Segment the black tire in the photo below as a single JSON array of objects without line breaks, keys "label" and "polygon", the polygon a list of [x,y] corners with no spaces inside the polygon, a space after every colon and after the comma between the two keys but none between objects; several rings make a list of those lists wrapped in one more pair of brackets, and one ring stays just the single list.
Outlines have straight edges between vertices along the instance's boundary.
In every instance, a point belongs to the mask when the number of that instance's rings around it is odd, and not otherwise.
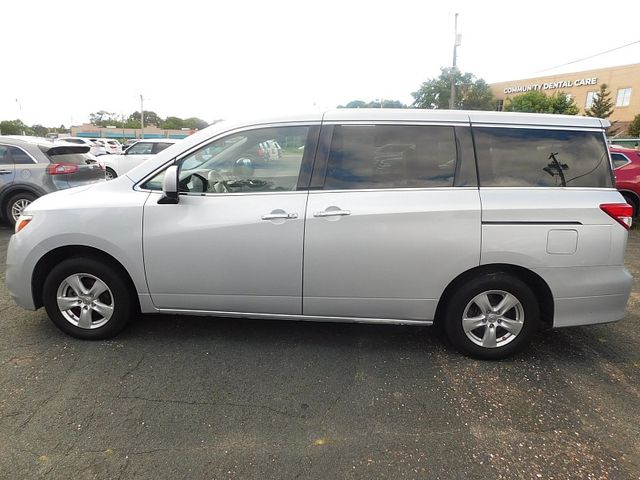
[{"label": "black tire", "polygon": [[[74,257],[63,261],[53,268],[45,280],[43,288],[43,302],[48,315],[55,325],[66,333],[76,338],[96,340],[110,338],[116,335],[126,326],[133,314],[133,297],[128,284],[123,279],[123,274],[110,265],[90,257]],[[91,312],[92,307],[86,307],[91,316],[91,328],[82,328],[72,323],[59,308],[57,298],[59,289],[66,291],[72,298],[74,289],[67,284],[67,279],[80,274],[88,275],[82,281],[84,287],[90,290],[92,285],[90,276],[97,278],[109,289],[95,300],[111,308],[112,313],[105,323],[99,325],[106,317],[96,318],[102,316],[97,312]],[[80,318],[81,307],[75,307],[66,311],[66,316]]]},{"label": "black tire", "polygon": [[105,176],[106,180],[110,180],[114,179],[118,177],[117,173],[112,169],[110,167],[106,167],[105,172]]},{"label": "black tire", "polygon": [[[448,300],[444,327],[447,337],[454,347],[463,353],[474,358],[495,360],[508,357],[524,349],[530,342],[540,323],[540,311],[538,301],[533,291],[525,282],[510,274],[503,272],[498,272],[480,275],[461,285]],[[495,308],[508,294],[516,298],[519,304],[503,312],[504,317],[491,308],[489,314],[482,312],[475,299],[483,299],[486,293],[490,306]],[[465,314],[472,319],[486,317],[475,322],[483,324],[466,334],[463,324]],[[522,319],[520,330],[515,335],[508,330],[515,330],[520,323],[517,318]],[[488,344],[496,341],[496,346],[491,347],[479,345],[477,341]]]},{"label": "black tire", "polygon": [[5,206],[4,217],[12,224],[10,225],[15,225],[17,218],[14,218],[14,206],[20,202],[26,202],[31,203],[38,197],[32,193],[26,192],[22,192],[14,195],[9,198]]}]

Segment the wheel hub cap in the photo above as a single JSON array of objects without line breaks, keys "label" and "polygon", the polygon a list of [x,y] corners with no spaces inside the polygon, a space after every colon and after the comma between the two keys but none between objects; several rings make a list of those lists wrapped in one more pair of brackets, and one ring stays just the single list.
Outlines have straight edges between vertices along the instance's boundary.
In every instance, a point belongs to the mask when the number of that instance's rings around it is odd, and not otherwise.
[{"label": "wheel hub cap", "polygon": [[97,329],[107,323],[113,314],[115,305],[114,299],[111,291],[105,282],[93,275],[85,273],[79,273],[70,276],[61,282],[57,292],[57,302],[61,315],[72,325],[85,329]]},{"label": "wheel hub cap", "polygon": [[516,338],[522,329],[524,322],[524,310],[522,304],[513,294],[499,290],[491,290],[476,295],[465,307],[462,320],[463,329],[466,335],[474,344],[487,348],[495,348],[505,346]]}]

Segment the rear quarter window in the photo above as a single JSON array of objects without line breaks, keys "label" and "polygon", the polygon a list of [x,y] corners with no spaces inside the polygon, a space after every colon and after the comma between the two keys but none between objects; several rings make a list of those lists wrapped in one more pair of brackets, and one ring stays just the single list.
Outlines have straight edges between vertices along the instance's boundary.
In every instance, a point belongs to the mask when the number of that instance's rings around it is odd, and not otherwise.
[{"label": "rear quarter window", "polygon": [[480,187],[613,187],[613,182],[607,147],[601,132],[556,130],[519,128],[474,127],[473,131],[477,153]]},{"label": "rear quarter window", "polygon": [[156,143],[153,150],[154,153],[158,153],[171,146],[173,144],[171,143],[164,143],[158,142],[160,143]]},{"label": "rear quarter window", "polygon": [[631,161],[623,154],[612,152],[611,155],[613,163],[614,168],[618,168],[623,166],[629,163]]}]

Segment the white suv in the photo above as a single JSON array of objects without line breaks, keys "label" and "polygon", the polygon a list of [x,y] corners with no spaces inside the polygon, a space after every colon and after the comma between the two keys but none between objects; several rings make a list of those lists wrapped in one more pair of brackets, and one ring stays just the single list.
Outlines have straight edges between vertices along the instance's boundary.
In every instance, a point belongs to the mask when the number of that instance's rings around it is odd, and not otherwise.
[{"label": "white suv", "polygon": [[[451,342],[464,353],[481,358],[502,358],[524,348],[539,327],[566,327],[622,320],[633,281],[623,262],[632,209],[614,187],[611,164],[604,134],[608,121],[585,117],[429,110],[342,109],[321,114],[236,123],[217,123],[172,146],[113,181],[49,194],[31,203],[17,223],[8,248],[6,284],[17,304],[30,310],[44,306],[53,323],[72,336],[91,339],[115,336],[136,312],[416,325],[441,324]],[[274,140],[287,146],[287,154],[277,161],[255,161],[255,152],[261,143]]]},{"label": "white suv", "polygon": [[54,143],[64,142],[73,144],[77,145],[81,145],[88,146],[92,155],[97,156],[104,155],[108,153],[106,147],[100,142],[96,141],[97,139],[86,138],[78,137],[63,137],[55,139]]},{"label": "white suv", "polygon": [[105,166],[106,178],[110,180],[124,174],[129,170],[137,166],[180,140],[167,138],[161,138],[157,139],[141,139],[119,154],[111,155],[109,157],[101,158]]}]

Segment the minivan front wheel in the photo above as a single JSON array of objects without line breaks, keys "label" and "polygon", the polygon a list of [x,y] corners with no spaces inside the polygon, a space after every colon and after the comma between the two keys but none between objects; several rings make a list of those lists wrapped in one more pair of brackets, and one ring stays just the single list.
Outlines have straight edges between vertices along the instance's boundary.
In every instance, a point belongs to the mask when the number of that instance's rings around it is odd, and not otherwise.
[{"label": "minivan front wheel", "polygon": [[449,299],[445,327],[448,338],[456,348],[473,357],[485,359],[498,359],[507,357],[522,349],[529,343],[539,324],[539,310],[537,298],[529,286],[518,278],[506,273],[490,273],[481,275],[459,287]]},{"label": "minivan front wheel", "polygon": [[26,207],[36,199],[36,196],[32,194],[27,192],[23,192],[12,196],[7,202],[5,209],[5,217],[14,225]]},{"label": "minivan front wheel", "polygon": [[100,339],[109,338],[120,332],[128,322],[132,314],[132,297],[129,288],[115,269],[95,259],[86,257],[75,257],[66,260],[57,265],[46,278],[43,289],[43,302],[48,315],[57,327],[66,333],[77,338],[88,339]]}]

